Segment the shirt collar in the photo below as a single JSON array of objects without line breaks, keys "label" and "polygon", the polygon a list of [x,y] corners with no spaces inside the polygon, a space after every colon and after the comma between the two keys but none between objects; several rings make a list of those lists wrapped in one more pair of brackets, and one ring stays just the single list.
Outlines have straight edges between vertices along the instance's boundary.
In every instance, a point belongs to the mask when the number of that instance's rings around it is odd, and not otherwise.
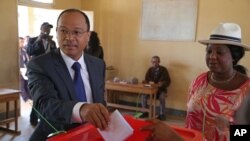
[{"label": "shirt collar", "polygon": [[[71,58],[72,57],[67,56],[60,48],[60,52],[64,61],[65,62],[68,69],[73,69],[71,68],[72,66],[76,61]],[[84,54],[83,52],[81,56],[77,61],[78,62],[81,64],[82,69],[86,69],[85,64],[84,58]]]}]

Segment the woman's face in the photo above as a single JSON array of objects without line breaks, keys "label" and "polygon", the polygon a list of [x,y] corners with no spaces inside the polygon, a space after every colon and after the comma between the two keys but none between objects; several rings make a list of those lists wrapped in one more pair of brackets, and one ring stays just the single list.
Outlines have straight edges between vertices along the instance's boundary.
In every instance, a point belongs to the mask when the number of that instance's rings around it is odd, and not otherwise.
[{"label": "woman's face", "polygon": [[210,71],[217,73],[223,73],[231,70],[232,68],[233,70],[233,59],[230,50],[226,45],[220,44],[208,44],[207,48],[206,49],[206,63]]}]

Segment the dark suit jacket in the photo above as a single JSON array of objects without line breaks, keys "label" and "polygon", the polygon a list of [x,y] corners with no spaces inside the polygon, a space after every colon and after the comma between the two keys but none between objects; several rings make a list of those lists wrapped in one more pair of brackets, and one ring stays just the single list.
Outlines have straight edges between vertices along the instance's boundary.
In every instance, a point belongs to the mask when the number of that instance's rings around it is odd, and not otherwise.
[{"label": "dark suit jacket", "polygon": [[[37,56],[45,53],[45,48],[42,40],[36,41],[38,38],[39,37],[33,37],[35,38],[30,38],[27,45],[27,52],[29,56]],[[51,50],[55,50],[57,49],[56,44],[53,40],[53,42],[51,46]]]},{"label": "dark suit jacket", "polygon": [[[28,69],[27,71],[29,84],[29,88],[34,101],[33,105],[54,127],[58,130],[68,130],[79,125],[80,124],[72,124],[71,121],[72,111],[74,106],[77,102],[73,81],[62,57],[59,49],[37,57],[31,60],[28,64]],[[102,103],[105,105],[104,97],[105,75],[105,64],[102,60],[92,56],[84,54],[84,58],[87,68],[89,75],[91,89],[94,103]],[[49,133],[55,132],[50,126],[41,118],[41,120],[38,126],[32,135],[30,140],[41,140],[45,140]]]}]

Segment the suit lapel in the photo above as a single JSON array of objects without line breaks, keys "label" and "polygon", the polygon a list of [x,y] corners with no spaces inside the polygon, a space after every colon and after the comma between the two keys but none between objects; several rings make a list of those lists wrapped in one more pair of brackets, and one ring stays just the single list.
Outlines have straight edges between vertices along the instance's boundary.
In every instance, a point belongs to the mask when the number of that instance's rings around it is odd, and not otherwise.
[{"label": "suit lapel", "polygon": [[75,94],[74,86],[72,80],[72,79],[69,72],[63,59],[60,53],[60,49],[57,49],[55,52],[55,69],[57,72],[59,76],[63,81],[65,83],[68,90],[72,99],[75,100],[77,100]]},{"label": "suit lapel", "polygon": [[84,54],[84,59],[86,66],[89,76],[89,81],[92,93],[93,102],[95,102],[95,98],[96,100],[95,95],[96,91],[95,93],[95,88],[92,87],[94,87],[93,82],[93,78],[94,80],[93,76],[94,78],[93,72],[95,72],[94,67],[92,63],[92,60],[89,58],[87,54]]}]

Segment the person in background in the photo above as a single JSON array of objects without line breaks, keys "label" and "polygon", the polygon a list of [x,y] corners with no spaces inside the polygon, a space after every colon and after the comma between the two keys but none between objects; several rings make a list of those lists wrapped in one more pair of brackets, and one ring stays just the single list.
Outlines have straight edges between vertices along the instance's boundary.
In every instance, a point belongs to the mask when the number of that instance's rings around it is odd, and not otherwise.
[{"label": "person in background", "polygon": [[19,37],[19,58],[20,56],[19,60],[19,64],[20,68],[27,68],[27,63],[28,65],[29,58],[25,49],[25,39],[23,37]]},{"label": "person in background", "polygon": [[49,51],[57,49],[55,42],[55,41],[52,40],[53,36],[50,35],[51,28],[53,28],[53,26],[47,22],[45,22],[41,25],[40,30],[40,35],[36,37],[30,38],[27,47],[27,52],[29,56],[33,57],[38,56],[45,53],[49,52]]},{"label": "person in background", "polygon": [[[145,81],[144,79],[143,83],[149,83],[158,84],[158,88],[157,97],[160,101],[160,108],[159,115],[157,118],[161,120],[165,120],[166,119],[165,106],[165,99],[167,95],[167,87],[170,85],[171,81],[168,71],[166,68],[160,65],[160,57],[158,56],[153,56],[151,59],[152,66],[148,69],[145,76]],[[142,95],[141,98],[142,107],[145,108],[147,107],[147,103],[148,95]],[[140,117],[144,117],[148,116],[147,113],[142,113],[144,114]]]},{"label": "person in background", "polygon": [[250,115],[249,117],[250,113],[250,94],[248,94],[244,99],[238,110],[236,111],[235,118],[235,124],[240,125],[250,125]]},{"label": "person in background", "polygon": [[27,34],[24,38],[24,46],[27,46],[30,38],[29,34],[28,36]]},{"label": "person in background", "polygon": [[[27,65],[29,61],[29,57],[25,49],[25,39],[23,37],[19,37],[19,64],[20,70],[25,71],[27,69]],[[21,96],[24,101],[32,104],[32,98],[29,92],[28,85],[28,81],[25,75],[26,74],[22,74],[22,72],[21,73],[20,78]],[[32,126],[36,126],[38,123],[38,118],[34,110],[32,108],[30,115],[30,123]],[[26,72],[23,72],[24,73]]]},{"label": "person in background", "polygon": [[30,37],[31,36],[27,35],[24,37],[24,47],[27,53],[27,48]]},{"label": "person in background", "polygon": [[[107,128],[109,120],[109,112],[105,106],[106,104],[104,97],[105,75],[105,61],[84,53],[84,50],[87,46],[90,36],[90,24],[87,15],[80,10],[76,9],[67,9],[61,12],[57,20],[56,34],[59,48],[34,58],[29,62],[27,71],[30,91],[33,98],[33,105],[39,112],[53,127],[59,131],[64,130],[66,131],[86,123],[89,123],[102,130]],[[45,141],[48,135],[55,132],[42,118],[37,127],[30,138],[30,141]]]},{"label": "person in background", "polygon": [[85,49],[85,53],[92,55],[101,59],[105,58],[104,57],[103,49],[101,45],[100,44],[100,40],[98,36],[97,32],[93,31],[91,33],[89,42],[87,48]]},{"label": "person in background", "polygon": [[[250,107],[249,109],[250,105],[250,94],[248,94],[244,99],[241,105],[237,111],[235,115],[235,124],[244,125],[250,125]],[[235,68],[235,69],[243,74],[247,75],[247,69],[245,67],[241,65],[237,65]]]},{"label": "person in background", "polygon": [[[242,58],[244,56],[245,52],[250,50],[250,47],[241,43],[241,29],[239,25],[234,23],[221,23],[212,33],[209,40],[200,40],[199,42],[206,45],[206,62],[208,69],[210,70],[201,74],[190,84],[187,106],[186,127],[202,132],[204,135],[204,139],[208,141],[229,141],[229,124],[244,124],[249,123],[249,105],[250,97],[249,93],[250,89],[250,79],[245,75],[235,70],[234,68]],[[142,130],[148,130],[152,131],[151,141],[159,139],[166,140],[171,136],[174,136],[176,140],[180,135],[173,133],[173,131],[169,130],[169,127],[164,125],[164,122],[152,122],[153,124],[142,128]]]},{"label": "person in background", "polygon": [[[26,69],[27,67],[27,63],[28,65],[29,58],[26,51],[24,47],[24,39],[23,37],[19,37],[19,64],[20,72],[22,68]],[[31,99],[31,95],[30,97],[28,87],[28,82],[26,77],[22,75],[20,75],[21,79],[20,77],[21,91],[21,96],[25,102],[30,99]]]}]

